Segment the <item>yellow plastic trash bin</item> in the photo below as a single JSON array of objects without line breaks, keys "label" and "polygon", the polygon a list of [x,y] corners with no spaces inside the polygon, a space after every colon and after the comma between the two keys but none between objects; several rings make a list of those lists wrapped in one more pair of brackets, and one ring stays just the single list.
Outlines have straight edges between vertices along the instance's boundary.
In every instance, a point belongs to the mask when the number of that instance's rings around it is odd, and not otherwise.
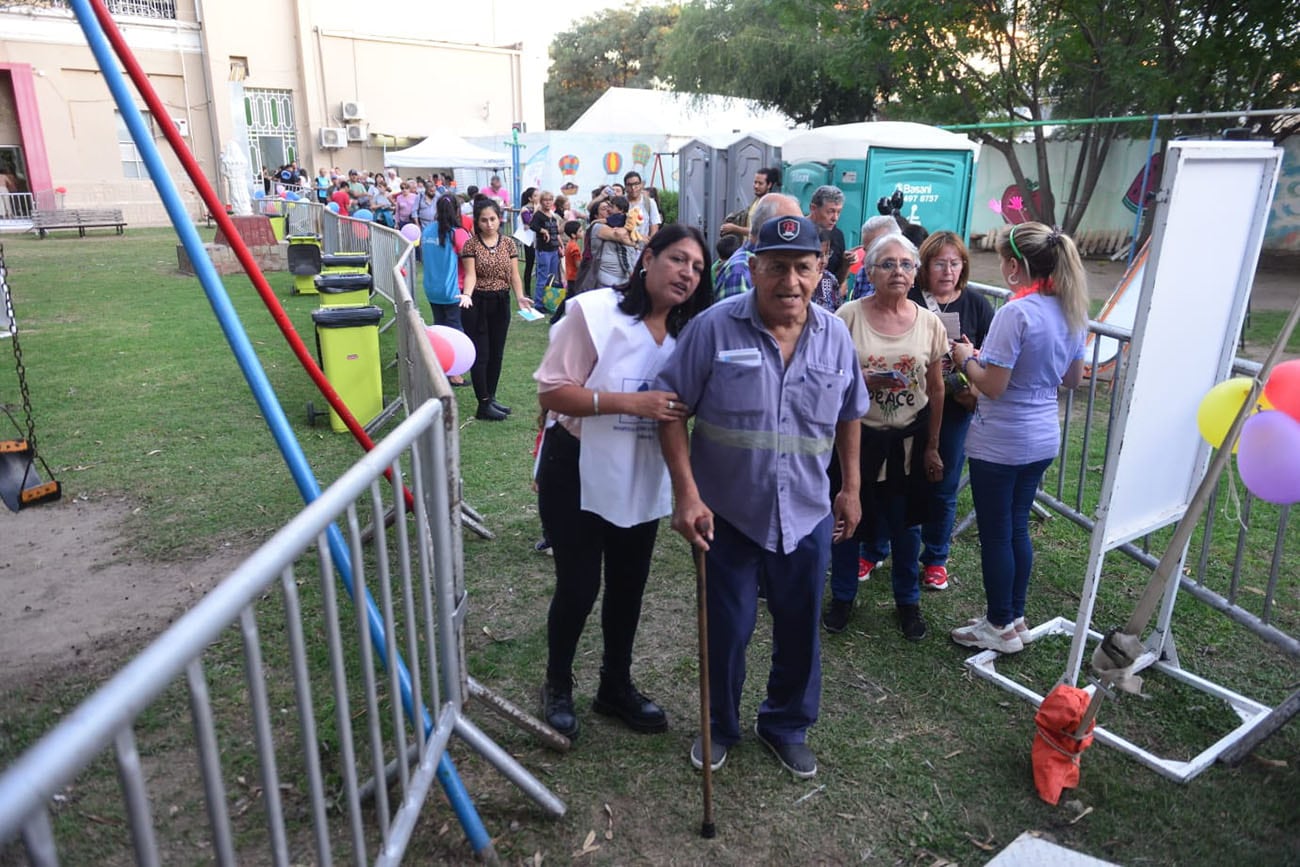
[{"label": "yellow plastic trash bin", "polygon": [[[380,308],[373,306],[357,307],[323,307],[311,312],[316,329],[318,354],[324,374],[349,410],[362,425],[379,415],[383,408],[382,375],[379,347],[379,324],[383,314]],[[329,413],[331,429],[343,433],[348,429],[340,416],[331,408]],[[309,404],[309,418],[313,415]]]},{"label": "yellow plastic trash bin", "polygon": [[373,280],[370,274],[321,274],[314,279],[315,287],[320,297],[321,307],[352,307],[369,305]]}]

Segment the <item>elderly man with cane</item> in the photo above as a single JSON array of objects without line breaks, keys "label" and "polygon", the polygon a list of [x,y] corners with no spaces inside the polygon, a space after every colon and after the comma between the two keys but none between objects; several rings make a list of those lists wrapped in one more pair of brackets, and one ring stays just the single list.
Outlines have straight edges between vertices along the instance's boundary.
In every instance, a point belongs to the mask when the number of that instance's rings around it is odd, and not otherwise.
[{"label": "elderly man with cane", "polygon": [[[802,216],[780,216],[764,222],[757,235],[752,266],[755,291],[727,299],[701,314],[686,328],[654,387],[676,392],[696,418],[689,445],[685,420],[660,423],[660,440],[676,496],[672,527],[706,553],[711,770],[722,767],[729,749],[741,739],[739,708],[745,673],[745,652],[756,623],[758,589],[761,581],[773,623],[773,658],[765,700],[758,710],[755,733],[786,769],[801,779],[815,775],[818,764],[805,736],[818,715],[821,687],[818,616],[831,542],[850,538],[861,516],[858,489],[844,489],[831,503],[827,470],[833,448],[844,467],[846,480],[858,479],[859,421],[870,403],[850,335],[842,322],[809,301],[820,276],[818,229]],[[692,764],[703,769],[705,749],[702,734],[691,749]]]}]

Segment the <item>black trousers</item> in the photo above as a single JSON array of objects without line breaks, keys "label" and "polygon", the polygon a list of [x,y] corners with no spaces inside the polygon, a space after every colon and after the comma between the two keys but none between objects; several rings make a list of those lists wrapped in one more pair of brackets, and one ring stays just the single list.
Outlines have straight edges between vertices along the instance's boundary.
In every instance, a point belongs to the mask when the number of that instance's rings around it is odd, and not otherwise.
[{"label": "black trousers", "polygon": [[520,245],[523,246],[525,261],[522,279],[523,287],[525,295],[532,297],[532,280],[534,272],[536,259],[536,254],[535,247],[531,245]]},{"label": "black trousers", "polygon": [[464,332],[469,336],[475,346],[476,356],[470,374],[476,396],[480,401],[495,397],[500,376],[510,320],[509,289],[496,291],[475,291],[472,296],[472,306],[461,310],[461,320]]},{"label": "black trousers", "polygon": [[549,610],[547,678],[554,683],[565,684],[571,675],[577,645],[601,587],[601,567],[604,562],[604,594],[600,616],[603,639],[602,678],[613,683],[630,678],[632,651],[659,523],[657,519],[628,528],[618,527],[598,515],[581,509],[579,466],[580,441],[559,425],[547,429],[542,446],[538,475],[539,514],[555,558],[556,586]]}]

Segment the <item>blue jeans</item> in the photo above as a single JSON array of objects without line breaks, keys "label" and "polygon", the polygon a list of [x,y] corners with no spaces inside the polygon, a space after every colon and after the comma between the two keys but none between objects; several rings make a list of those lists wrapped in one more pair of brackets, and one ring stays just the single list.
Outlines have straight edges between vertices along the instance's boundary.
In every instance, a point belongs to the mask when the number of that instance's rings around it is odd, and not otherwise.
[{"label": "blue jeans", "polygon": [[[954,411],[949,404],[945,409],[941,427],[939,451],[944,467],[944,474],[940,482],[933,486],[934,518],[921,526],[922,548],[919,561],[926,566],[936,565],[945,566],[949,555],[952,531],[956,516],[958,492],[965,458],[964,446],[972,416],[968,413]],[[889,532],[882,531],[880,535],[861,545],[860,556],[867,561],[878,564],[890,556]]]},{"label": "blue jeans", "polygon": [[549,282],[562,283],[562,279],[559,272],[559,251],[547,251],[537,250],[536,255],[536,267],[533,297],[534,305],[538,307],[543,306],[545,289]]},{"label": "blue jeans", "polygon": [[[919,603],[920,596],[918,559],[921,547],[921,531],[918,525],[909,526],[905,525],[905,498],[901,495],[882,499],[887,506],[874,515],[863,515],[863,521],[869,538],[881,540],[892,546],[893,556],[891,580],[896,605],[914,605]],[[858,588],[857,567],[860,543],[852,539],[831,545],[831,587],[833,600],[852,601],[856,596]]]},{"label": "blue jeans", "polygon": [[461,310],[459,303],[453,304],[438,304],[430,302],[434,325],[444,325],[463,332],[464,330],[462,323]]},{"label": "blue jeans", "polygon": [[1047,468],[1053,462],[1051,458],[1024,465],[1006,465],[971,458],[969,462],[972,490],[981,547],[981,560],[987,603],[987,618],[993,625],[1004,626],[1024,615],[1028,587],[1033,560],[1033,551],[1028,529],[1028,521],[1035,494]]},{"label": "blue jeans", "polygon": [[804,743],[806,731],[818,718],[821,690],[819,615],[833,518],[829,514],[789,555],[767,551],[715,514],[714,538],[707,553],[707,601],[711,731],[716,743],[730,745],[740,741],[739,711],[746,672],[746,649],[756,624],[758,583],[762,579],[767,595],[766,603],[772,622],[772,652],[765,699],[758,709],[757,726],[765,737],[776,743]]},{"label": "blue jeans", "polygon": [[925,566],[946,565],[949,554],[952,529],[956,518],[958,490],[965,460],[964,446],[972,415],[963,411],[956,411],[950,403],[945,409],[940,432],[939,453],[944,466],[944,473],[941,481],[932,486],[932,519],[922,525],[921,535],[923,544],[921,561]]}]

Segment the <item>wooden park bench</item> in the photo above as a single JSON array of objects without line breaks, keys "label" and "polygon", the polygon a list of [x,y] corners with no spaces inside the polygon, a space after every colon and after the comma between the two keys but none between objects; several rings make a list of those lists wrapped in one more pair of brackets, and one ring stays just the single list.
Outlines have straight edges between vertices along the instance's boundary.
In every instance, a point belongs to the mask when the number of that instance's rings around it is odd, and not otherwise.
[{"label": "wooden park bench", "polygon": [[59,208],[38,210],[32,214],[32,225],[42,240],[50,230],[65,229],[77,229],[80,236],[85,238],[86,228],[115,228],[118,235],[123,234],[126,224],[121,209],[103,208],[86,208],[78,209]]}]

